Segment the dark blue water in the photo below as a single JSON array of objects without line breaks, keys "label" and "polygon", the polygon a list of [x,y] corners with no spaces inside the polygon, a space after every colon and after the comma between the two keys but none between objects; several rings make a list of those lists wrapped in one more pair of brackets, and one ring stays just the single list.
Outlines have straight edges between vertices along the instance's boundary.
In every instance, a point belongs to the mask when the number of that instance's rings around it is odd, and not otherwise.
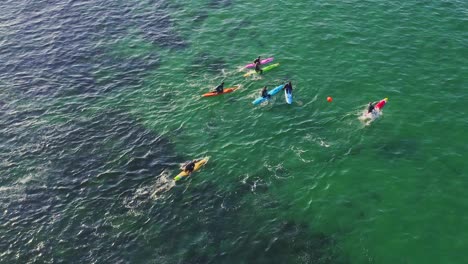
[{"label": "dark blue water", "polygon": [[[451,263],[465,263],[464,249],[468,243],[464,231],[468,203],[464,196],[466,177],[466,132],[465,102],[467,39],[467,3],[459,1],[397,3],[344,1],[246,2],[219,0],[190,2],[153,0],[129,1],[4,0],[0,12],[0,244],[0,263]],[[292,78],[295,89],[295,104],[288,106],[280,95],[259,108],[251,105],[262,85],[273,86]],[[258,55],[273,56],[282,66],[257,79],[244,79],[238,69]],[[171,180],[179,171],[180,162],[211,155],[209,163],[193,177],[176,185]],[[366,127],[357,119],[367,102],[390,97],[383,116]],[[221,81],[242,87],[230,94],[208,99],[199,97]],[[327,103],[325,97],[333,95],[334,103]]]}]

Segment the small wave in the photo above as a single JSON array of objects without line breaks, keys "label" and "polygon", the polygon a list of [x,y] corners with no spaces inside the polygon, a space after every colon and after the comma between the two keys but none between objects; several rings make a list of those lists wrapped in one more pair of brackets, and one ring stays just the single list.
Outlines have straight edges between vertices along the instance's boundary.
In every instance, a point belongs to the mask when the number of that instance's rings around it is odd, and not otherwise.
[{"label": "small wave", "polygon": [[165,196],[164,195],[164,194],[175,186],[175,182],[171,177],[170,179],[170,175],[169,171],[165,170],[159,175],[159,176],[156,181],[155,185],[154,185],[152,193],[150,196],[151,199],[156,200],[160,199]]},{"label": "small wave", "polygon": [[285,179],[291,177],[290,172],[284,167],[283,163],[280,163],[276,165],[270,165],[266,163],[265,164],[266,169],[272,173],[273,173],[274,177],[280,179]]},{"label": "small wave", "polygon": [[170,178],[170,173],[168,170],[164,170],[156,179],[155,184],[150,186],[146,185],[139,188],[135,190],[135,192],[131,196],[123,198],[123,203],[126,208],[130,209],[135,215],[138,212],[133,209],[139,208],[142,205],[153,200],[158,200],[164,198],[166,193],[175,186],[175,182]]},{"label": "small wave", "polygon": [[303,152],[304,153],[306,153],[309,151],[301,149],[297,147],[292,146],[290,149],[292,150],[301,161],[305,163],[309,163],[315,161],[312,159],[306,159],[302,157]]},{"label": "small wave", "polygon": [[364,109],[358,118],[365,126],[369,126],[373,121],[377,119],[382,115],[382,111],[378,110],[374,110],[370,113],[367,112],[367,109]]},{"label": "small wave", "polygon": [[321,146],[322,147],[326,147],[326,148],[330,147],[330,143],[329,143],[321,137],[315,137],[315,136],[311,134],[307,134],[304,138],[306,140],[310,142],[313,142]]}]

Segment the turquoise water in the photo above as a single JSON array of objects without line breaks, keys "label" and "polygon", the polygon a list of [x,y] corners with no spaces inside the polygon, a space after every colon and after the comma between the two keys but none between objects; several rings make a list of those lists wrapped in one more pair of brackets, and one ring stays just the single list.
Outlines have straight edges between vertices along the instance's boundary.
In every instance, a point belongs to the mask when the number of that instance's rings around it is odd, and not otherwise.
[{"label": "turquoise water", "polygon": [[[465,115],[468,45],[468,4],[463,1],[420,2],[346,1],[243,2],[226,0],[210,1],[61,1],[22,1],[6,1],[0,13],[0,57],[4,63],[0,69],[0,158],[0,207],[2,214],[0,238],[0,263],[112,263],[465,263],[468,234],[466,230],[468,200],[464,194],[468,186],[466,161],[468,120]],[[287,105],[281,93],[260,107],[251,104],[265,84],[271,89],[290,79],[294,85],[295,103]],[[273,56],[280,66],[260,77],[244,78],[241,68],[258,56]],[[171,181],[184,161],[209,155],[210,161],[198,172],[176,186]],[[389,97],[381,117],[367,125],[358,120],[367,103]],[[222,81],[242,88],[224,96],[201,98]]]}]

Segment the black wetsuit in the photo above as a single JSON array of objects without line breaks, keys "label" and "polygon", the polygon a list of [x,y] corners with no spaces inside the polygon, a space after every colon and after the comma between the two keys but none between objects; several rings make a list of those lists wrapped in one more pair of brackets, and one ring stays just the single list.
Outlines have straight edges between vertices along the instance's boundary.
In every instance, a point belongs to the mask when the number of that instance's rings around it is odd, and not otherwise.
[{"label": "black wetsuit", "polygon": [[285,89],[287,93],[292,93],[292,85],[288,83],[284,86],[284,90]]},{"label": "black wetsuit", "polygon": [[367,111],[368,109],[368,113],[370,113],[374,110],[375,106],[375,103],[369,103],[368,107]]},{"label": "black wetsuit", "polygon": [[258,63],[256,62],[261,63],[260,58],[258,58],[254,60],[253,63],[255,64]]},{"label": "black wetsuit", "polygon": [[195,161],[191,161],[190,163],[186,165],[184,169],[185,169],[185,171],[189,173],[193,172],[193,171],[195,167]]},{"label": "black wetsuit", "polygon": [[258,73],[262,73],[263,71],[260,67],[260,63],[256,63],[255,67],[255,71]]},{"label": "black wetsuit", "polygon": [[220,85],[215,88],[215,92],[219,93],[223,93],[223,86],[225,85],[222,84]]},{"label": "black wetsuit", "polygon": [[267,89],[263,89],[261,93],[261,96],[264,98],[268,98],[271,96],[268,94],[268,90]]}]

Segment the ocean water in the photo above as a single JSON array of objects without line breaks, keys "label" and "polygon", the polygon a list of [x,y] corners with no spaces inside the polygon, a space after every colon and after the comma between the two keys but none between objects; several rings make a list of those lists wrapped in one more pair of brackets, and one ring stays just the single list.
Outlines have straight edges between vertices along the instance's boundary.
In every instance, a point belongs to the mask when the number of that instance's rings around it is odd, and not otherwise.
[{"label": "ocean water", "polygon": [[[468,51],[468,1],[255,1],[213,0],[209,1],[153,0],[131,1],[3,0],[0,13],[0,263],[392,263],[467,263],[468,223],[467,119]],[[289,80],[293,82],[295,102],[288,106],[281,92],[260,107],[251,104],[265,84],[271,89]],[[261,76],[244,79],[242,67],[258,56],[274,56],[281,66]],[[207,156],[211,159],[202,169],[178,184],[171,182],[184,161]],[[379,118],[365,125],[359,118],[367,102],[390,98]],[[223,81],[229,86],[241,85],[235,92],[211,98],[200,97]]]}]

